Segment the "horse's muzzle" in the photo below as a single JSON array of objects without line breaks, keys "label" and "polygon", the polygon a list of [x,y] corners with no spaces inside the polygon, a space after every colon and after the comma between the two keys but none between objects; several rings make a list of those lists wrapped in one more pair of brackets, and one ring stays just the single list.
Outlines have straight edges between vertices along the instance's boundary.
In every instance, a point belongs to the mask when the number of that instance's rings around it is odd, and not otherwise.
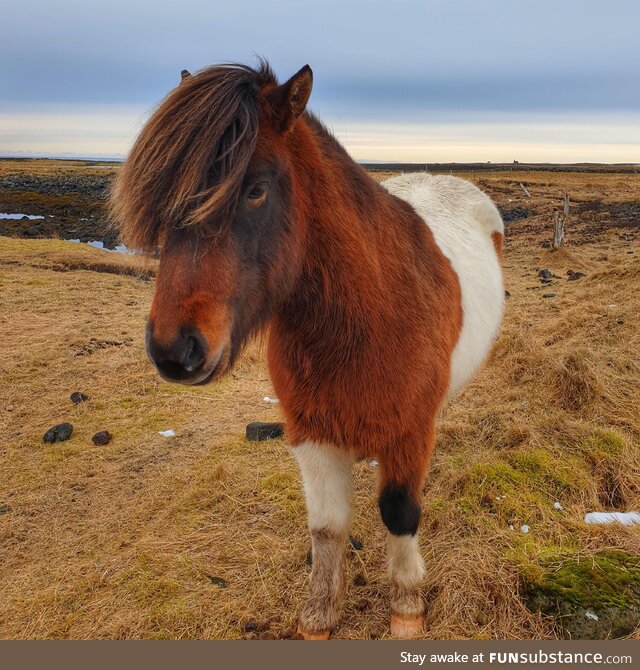
[{"label": "horse's muzzle", "polygon": [[168,343],[160,342],[154,338],[153,325],[151,321],[146,326],[146,345],[147,355],[158,371],[162,378],[167,381],[193,385],[206,383],[212,379],[217,372],[223,357],[221,350],[209,358],[207,343],[201,332],[197,328],[190,326],[181,329],[178,335]]}]

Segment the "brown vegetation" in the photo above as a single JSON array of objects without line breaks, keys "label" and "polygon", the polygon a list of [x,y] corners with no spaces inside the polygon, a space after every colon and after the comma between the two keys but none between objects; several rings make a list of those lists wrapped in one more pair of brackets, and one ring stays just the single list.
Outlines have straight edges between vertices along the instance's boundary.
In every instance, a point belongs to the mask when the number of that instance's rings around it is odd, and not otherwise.
[{"label": "brown vegetation", "polygon": [[[252,445],[243,436],[248,421],[278,419],[278,408],[262,401],[272,392],[259,346],[250,347],[232,374],[216,385],[192,388],[162,384],[144,358],[143,327],[152,292],[153,263],[58,241],[0,238],[0,462],[0,510],[0,636],[26,638],[225,638],[290,636],[306,589],[308,539],[300,481],[284,439]],[[473,383],[442,414],[433,464],[425,488],[421,543],[426,563],[427,620],[424,635],[429,638],[544,638],[559,635],[553,620],[525,608],[522,583],[541,579],[551,556],[564,556],[563,566],[615,548],[640,556],[638,527],[586,526],[582,519],[587,510],[640,510],[640,279],[637,204],[640,199],[640,178],[636,175],[532,173],[465,174],[493,196],[504,213],[529,210],[508,223],[504,261],[508,299],[504,327],[488,364]],[[375,501],[376,470],[363,461],[357,465],[354,534],[364,548],[349,550],[349,589],[338,639],[388,636],[388,588],[384,565],[384,532]],[[566,247],[556,253],[540,246],[552,236],[552,214],[566,189],[573,202]],[[75,425],[68,442],[43,444],[44,431],[63,420]],[[103,429],[114,435],[109,445],[94,447],[90,437]],[[560,277],[543,286],[537,274],[543,267]],[[68,396],[79,389],[91,400],[74,406]],[[583,278],[568,282],[568,270],[584,272]],[[175,428],[176,438],[163,438],[157,431]],[[527,199],[518,182],[532,193]]]}]

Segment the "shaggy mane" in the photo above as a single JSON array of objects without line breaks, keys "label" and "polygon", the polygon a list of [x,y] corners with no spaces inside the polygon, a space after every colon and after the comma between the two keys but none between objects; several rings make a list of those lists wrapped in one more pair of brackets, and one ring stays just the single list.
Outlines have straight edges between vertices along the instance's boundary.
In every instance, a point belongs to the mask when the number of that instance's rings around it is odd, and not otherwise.
[{"label": "shaggy mane", "polygon": [[201,224],[215,216],[224,219],[235,207],[244,175],[256,145],[259,113],[258,92],[263,85],[277,82],[266,60],[256,69],[238,63],[212,66],[184,79],[160,104],[140,133],[115,181],[110,200],[111,217],[119,227],[123,240],[132,248],[153,252],[160,244],[169,229],[183,226]]}]

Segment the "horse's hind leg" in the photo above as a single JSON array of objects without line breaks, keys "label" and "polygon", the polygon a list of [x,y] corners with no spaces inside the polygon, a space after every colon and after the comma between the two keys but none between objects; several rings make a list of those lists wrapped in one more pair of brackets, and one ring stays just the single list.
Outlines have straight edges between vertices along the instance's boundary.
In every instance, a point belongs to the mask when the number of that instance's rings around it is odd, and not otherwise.
[{"label": "horse's hind leg", "polygon": [[331,445],[306,443],[292,448],[302,474],[308,513],[308,523],[312,538],[312,553],[313,561],[309,587],[309,597],[300,614],[299,632],[307,639],[326,639],[337,624],[344,590],[344,561],[346,540],[351,520],[352,460],[350,454]]},{"label": "horse's hind leg", "polygon": [[399,453],[380,458],[380,484],[379,505],[382,519],[388,531],[387,542],[388,568],[391,580],[391,634],[397,637],[412,638],[419,634],[424,623],[424,603],[420,589],[424,574],[424,566],[418,543],[418,528],[421,515],[421,491],[431,449],[431,439],[428,448],[421,452],[419,446],[415,445],[411,455]]}]

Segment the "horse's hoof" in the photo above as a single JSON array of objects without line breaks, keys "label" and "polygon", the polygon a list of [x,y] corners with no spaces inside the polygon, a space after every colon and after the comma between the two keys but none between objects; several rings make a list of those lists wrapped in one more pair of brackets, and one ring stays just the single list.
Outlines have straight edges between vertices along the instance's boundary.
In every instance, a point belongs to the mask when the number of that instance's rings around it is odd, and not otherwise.
[{"label": "horse's hoof", "polygon": [[392,614],[390,626],[392,636],[405,639],[412,639],[419,635],[422,631],[424,620],[424,616],[405,616],[397,614]]},{"label": "horse's hoof", "polygon": [[311,633],[305,632],[298,624],[297,634],[305,640],[328,640],[330,635],[330,631],[322,631],[315,633]]}]

